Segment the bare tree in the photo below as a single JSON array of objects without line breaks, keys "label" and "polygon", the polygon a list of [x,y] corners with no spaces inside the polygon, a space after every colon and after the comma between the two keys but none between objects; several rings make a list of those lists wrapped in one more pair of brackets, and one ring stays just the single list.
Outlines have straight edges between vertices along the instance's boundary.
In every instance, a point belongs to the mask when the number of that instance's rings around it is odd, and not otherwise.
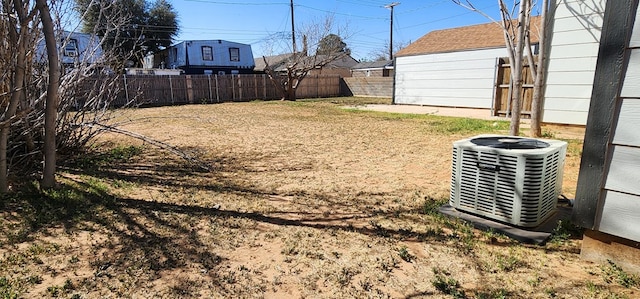
[{"label": "bare tree", "polygon": [[41,188],[49,189],[55,187],[56,155],[56,124],[58,101],[58,94],[60,74],[60,65],[56,40],[54,30],[54,24],[46,0],[36,0],[36,5],[40,14],[46,47],[48,62],[48,79],[46,95],[44,118],[44,166],[41,184]]},{"label": "bare tree", "polygon": [[[538,61],[537,65],[532,61],[529,62],[531,71],[534,79],[534,83],[532,105],[530,136],[535,137],[542,137],[542,131],[541,125],[542,121],[542,109],[544,98],[545,78],[547,62],[547,36],[548,34],[547,17],[549,9],[549,0],[542,0],[541,6],[540,23],[537,33],[539,37],[539,44]],[[528,55],[532,60],[533,56],[531,52],[530,38],[527,38],[528,43],[525,48],[529,50]],[[528,32],[531,34],[531,28]],[[529,22],[529,29],[531,26]]]},{"label": "bare tree", "polygon": [[456,4],[481,14],[500,26],[504,33],[505,42],[511,66],[511,93],[510,97],[511,111],[510,135],[518,135],[520,130],[520,124],[523,80],[522,75],[524,64],[525,52],[528,60],[534,81],[534,94],[532,102],[532,124],[531,135],[538,138],[541,134],[540,122],[541,118],[541,109],[543,97],[545,64],[546,54],[545,48],[546,30],[546,14],[548,10],[548,1],[544,0],[541,9],[539,36],[539,44],[538,63],[535,62],[531,48],[531,14],[533,5],[531,0],[514,1],[512,6],[508,7],[504,0],[498,0],[501,18],[498,22],[484,12],[478,9],[468,0],[451,0]]},{"label": "bare tree", "polygon": [[500,10],[502,18],[502,22],[505,34],[505,38],[509,51],[510,62],[512,66],[511,77],[514,92],[511,94],[512,110],[511,112],[510,135],[518,135],[519,131],[521,112],[521,100],[523,81],[522,76],[522,72],[524,64],[523,58],[525,41],[525,29],[526,19],[525,12],[529,11],[530,0],[522,0],[519,6],[517,24],[513,29],[512,15],[502,0],[499,0]]},{"label": "bare tree", "polygon": [[[42,173],[41,187],[48,188],[55,186],[56,156],[60,153],[73,153],[83,149],[102,129],[88,124],[108,121],[110,113],[109,104],[119,92],[119,78],[109,74],[106,62],[118,62],[114,53],[101,51],[105,40],[94,35],[89,42],[80,42],[74,38],[73,33],[60,31],[60,18],[68,7],[64,2],[40,0],[0,0],[0,29],[7,34],[0,46],[0,194],[10,190],[9,173],[19,169],[24,174]],[[126,20],[118,14],[110,16],[116,25],[109,30],[118,30],[118,20],[123,25]],[[75,47],[72,55],[62,58],[59,53]]]},{"label": "bare tree", "polygon": [[[105,123],[110,120],[112,111],[109,109],[113,100],[115,100],[122,89],[122,78],[113,74],[119,69],[123,67],[125,61],[134,57],[134,52],[128,52],[128,56],[122,57],[123,52],[119,49],[113,49],[131,41],[125,38],[113,37],[119,29],[129,23],[128,15],[112,9],[113,4],[106,1],[98,1],[102,17],[110,26],[101,28],[98,24],[92,31],[86,27],[82,28],[88,32],[89,39],[85,41],[85,46],[71,62],[65,64],[63,73],[60,79],[60,104],[58,108],[57,125],[57,148],[65,153],[82,151],[87,144],[103,131],[92,125],[98,123]],[[60,48],[64,48],[72,42],[74,36],[69,32],[59,32]],[[107,43],[113,47],[102,47]],[[88,13],[79,10],[79,14]],[[104,12],[112,12],[110,15]]]},{"label": "bare tree", "polygon": [[263,58],[265,65],[265,71],[272,82],[280,94],[282,100],[296,101],[296,91],[299,85],[312,69],[319,69],[349,54],[345,53],[337,53],[329,55],[316,55],[308,56],[303,53],[293,53],[285,62],[282,70],[277,69],[270,65],[265,56]]},{"label": "bare tree", "polygon": [[[321,51],[317,51],[323,39],[331,35],[333,39],[343,40],[346,38],[345,29],[341,28],[336,29],[333,23],[333,18],[329,17],[321,22],[316,22],[304,27],[299,33],[303,41],[303,47],[302,51],[292,50],[291,54],[284,60],[276,63],[268,60],[266,56],[262,56],[265,64],[265,73],[266,73],[281,95],[281,99],[295,101],[296,99],[296,91],[299,85],[310,72],[315,69],[320,69],[333,62],[349,55],[349,51],[345,44],[341,47],[323,47]],[[309,54],[309,46],[315,49],[312,54]]]},{"label": "bare tree", "polygon": [[29,109],[20,104],[26,100],[27,81],[31,49],[30,45],[33,41],[33,36],[36,35],[35,28],[37,28],[37,10],[31,9],[32,5],[28,0],[3,0],[2,5],[2,31],[7,33],[7,39],[3,44],[2,60],[4,64],[2,78],[5,91],[2,95],[2,104],[3,110],[0,119],[0,192],[7,192],[9,187],[8,180],[8,147],[12,125],[21,119],[22,115],[27,113]]},{"label": "bare tree", "polygon": [[[387,41],[385,47],[374,50],[370,52],[369,53],[369,59],[373,61],[385,61],[389,59],[389,42]],[[403,41],[395,42],[394,40],[393,50],[391,51],[393,52],[395,57],[395,53],[406,47],[411,43],[407,42],[401,42]]]}]

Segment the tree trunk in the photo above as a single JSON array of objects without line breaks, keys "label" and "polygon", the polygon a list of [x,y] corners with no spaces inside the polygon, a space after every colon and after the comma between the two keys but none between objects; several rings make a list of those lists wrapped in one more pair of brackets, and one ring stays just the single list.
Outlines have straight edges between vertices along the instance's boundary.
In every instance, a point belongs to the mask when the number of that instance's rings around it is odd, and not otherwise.
[{"label": "tree trunk", "polygon": [[263,56],[263,60],[265,64],[265,66],[264,70],[267,75],[272,83],[276,88],[278,92],[281,96],[281,100],[285,100],[286,98],[286,87],[282,85],[282,81],[278,80],[279,77],[275,72],[268,62],[266,56]]},{"label": "tree trunk", "polygon": [[53,188],[55,184],[56,158],[56,122],[58,103],[58,89],[60,77],[60,67],[56,40],[54,30],[54,26],[46,0],[36,0],[37,5],[40,13],[47,52],[48,64],[49,68],[48,72],[49,78],[45,103],[44,143],[44,164],[41,188],[46,189]]},{"label": "tree trunk", "polygon": [[535,137],[541,137],[542,135],[541,123],[543,102],[544,98],[544,86],[546,70],[546,46],[547,37],[548,37],[546,24],[547,20],[547,14],[549,6],[548,0],[543,0],[542,3],[540,19],[540,28],[538,62],[534,83],[531,113],[531,123],[530,136]]},{"label": "tree trunk", "polygon": [[[16,45],[16,60],[14,74],[12,80],[11,95],[9,104],[2,120],[7,122],[0,130],[0,193],[6,193],[8,190],[8,171],[7,148],[11,125],[10,119],[16,115],[18,104],[22,98],[24,98],[25,91],[24,87],[27,67],[26,63],[27,45],[29,30],[12,31],[18,27],[12,25],[8,34],[9,42]],[[22,6],[16,5],[15,9],[20,21],[20,28],[28,28],[28,23],[26,20],[26,14]]]},{"label": "tree trunk", "polygon": [[512,61],[512,71],[511,71],[514,93],[512,93],[512,105],[510,129],[510,135],[516,136],[519,134],[521,113],[521,101],[523,80],[522,79],[523,59],[525,24],[526,19],[525,16],[526,9],[528,5],[528,0],[524,0],[520,4],[518,15],[518,19],[514,57],[514,61]]},{"label": "tree trunk", "polygon": [[296,90],[294,88],[290,87],[289,87],[287,91],[287,100],[292,101],[296,101]]},{"label": "tree trunk", "polygon": [[[516,27],[513,31],[514,26],[512,14],[512,10],[505,5],[504,0],[497,0],[499,6],[501,18],[501,26],[504,34],[504,38],[509,60],[511,67],[511,73],[509,86],[510,93],[509,98],[511,119],[510,126],[510,134],[516,136],[519,134],[520,126],[523,79],[522,74],[523,69],[525,44],[527,44],[527,53],[531,52],[530,42],[527,42],[530,31],[529,23],[531,11],[531,0],[520,0]],[[453,2],[468,9],[479,13],[492,20],[490,16],[475,8],[468,0],[464,3],[458,0],[454,0]],[[529,54],[528,56],[533,72],[535,65],[533,62],[533,55]]]},{"label": "tree trunk", "polygon": [[286,92],[286,97],[285,95],[286,100],[292,101],[296,101],[295,94],[294,84],[295,78],[293,72],[289,71],[291,72],[288,72],[287,84],[285,88]]}]

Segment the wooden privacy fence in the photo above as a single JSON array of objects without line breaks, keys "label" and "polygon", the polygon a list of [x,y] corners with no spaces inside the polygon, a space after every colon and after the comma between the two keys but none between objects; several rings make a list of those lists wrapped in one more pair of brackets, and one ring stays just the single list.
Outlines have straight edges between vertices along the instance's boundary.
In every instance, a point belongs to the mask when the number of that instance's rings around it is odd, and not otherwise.
[{"label": "wooden privacy fence", "polygon": [[348,88],[353,96],[380,97],[384,97],[389,98],[393,97],[393,91],[394,77],[346,77],[348,78],[343,78]]},{"label": "wooden privacy fence", "polygon": [[[119,92],[112,106],[156,106],[186,104],[215,103],[224,102],[280,99],[281,97],[272,81],[265,75],[190,75],[168,76],[142,75],[119,75],[117,86]],[[315,76],[307,76],[298,86],[296,94],[298,98],[311,98],[341,96],[340,75],[317,75]]]},{"label": "wooden privacy fence", "polygon": [[[505,57],[506,58],[497,58],[496,71],[495,94],[492,112],[494,116],[506,116],[510,114],[511,105],[510,100],[512,91],[510,87],[511,66],[509,63],[509,59]],[[533,96],[533,78],[531,74],[529,65],[525,64],[522,71],[523,87],[521,91],[521,117],[531,118],[531,107]],[[537,56],[533,58],[537,60]]]}]

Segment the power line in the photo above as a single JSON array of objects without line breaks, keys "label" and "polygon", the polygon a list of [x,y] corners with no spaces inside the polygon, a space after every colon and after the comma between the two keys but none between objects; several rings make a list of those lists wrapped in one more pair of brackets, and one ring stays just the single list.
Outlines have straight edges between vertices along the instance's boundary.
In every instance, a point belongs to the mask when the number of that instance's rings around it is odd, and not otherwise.
[{"label": "power line", "polygon": [[372,7],[379,8],[384,6],[384,4],[372,4],[371,1],[358,1],[354,0],[350,1],[342,0],[337,0],[337,2],[341,2],[349,4],[355,4],[353,5]]},{"label": "power line", "polygon": [[227,5],[232,5],[253,6],[261,6],[280,5],[286,5],[288,6],[290,4],[283,2],[238,2],[220,1],[198,0],[186,0],[184,1],[191,2],[196,2],[212,4]]},{"label": "power line", "polygon": [[376,17],[362,16],[338,12],[325,10],[305,5],[297,4],[294,6],[306,8],[312,10],[328,13],[336,15],[346,16],[352,18],[366,19],[373,20],[383,20],[387,18],[380,17]]},{"label": "power line", "polygon": [[[400,28],[400,29],[404,29],[413,28],[421,26],[438,22],[452,19],[460,17],[466,15],[474,13],[473,11],[469,11],[467,12],[451,16],[433,20],[426,22],[408,26]],[[489,6],[487,7],[482,8],[480,9],[485,9],[494,6]]]},{"label": "power line", "polygon": [[432,3],[428,5],[420,7],[405,11],[398,12],[397,14],[400,15],[408,14],[412,13],[426,9],[432,8],[446,2],[451,2],[451,0],[443,0],[439,2]]},{"label": "power line", "polygon": [[[287,32],[289,28],[288,24],[290,15],[284,8],[292,5],[290,0],[267,0],[263,2],[256,0],[250,0],[246,2],[239,0],[184,0],[188,2],[195,2],[222,6],[218,9],[225,13],[229,11],[276,11],[264,16],[265,20],[261,19],[263,15],[256,15],[256,22],[251,22],[252,26],[244,29],[236,23],[212,23],[217,28],[195,26],[191,27],[183,27],[178,24],[179,36],[189,37],[199,39],[220,39],[216,35],[223,39],[228,39],[244,43],[269,45],[269,41],[276,42],[270,46],[284,45],[286,39],[291,39],[293,34]],[[380,20],[390,20],[393,16],[385,15],[382,9],[386,4],[395,0],[336,0],[332,3],[338,6],[334,10],[330,9],[331,5],[320,5],[319,2],[307,0],[296,0],[294,7],[302,18],[318,16],[320,12],[331,14],[342,20],[353,20],[356,25],[355,31],[361,30],[356,39],[347,39],[353,50],[360,52],[376,48],[384,48],[386,30],[375,32],[368,31],[376,26],[380,29]],[[389,25],[389,41],[393,49],[393,38],[403,38],[403,32],[413,35],[418,34],[410,29],[457,18],[467,15],[472,12],[467,11],[463,13],[434,19],[427,19],[415,18],[414,14],[423,15],[429,15],[424,10],[440,6],[451,0],[433,0],[422,2],[422,7],[411,3],[397,7],[393,13],[398,20],[393,19],[393,24]],[[171,30],[173,26],[151,25],[139,25],[139,27],[149,34]],[[266,30],[253,30],[249,28],[260,28],[263,23]],[[415,25],[416,21],[424,21]],[[417,39],[411,35],[409,38]],[[496,6],[492,5],[484,9]],[[409,15],[414,18],[410,20]],[[452,11],[447,14],[456,12]]]}]

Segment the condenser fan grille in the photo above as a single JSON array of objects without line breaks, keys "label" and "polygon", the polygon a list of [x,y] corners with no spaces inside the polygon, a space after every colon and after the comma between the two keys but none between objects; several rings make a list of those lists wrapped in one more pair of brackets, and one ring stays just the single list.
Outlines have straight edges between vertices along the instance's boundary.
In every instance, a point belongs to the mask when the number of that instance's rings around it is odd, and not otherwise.
[{"label": "condenser fan grille", "polygon": [[494,136],[490,137],[480,137],[474,138],[470,140],[473,144],[481,146],[486,146],[494,148],[511,149],[537,149],[546,148],[550,146],[550,144],[546,142],[540,140],[527,138],[523,138],[511,136]]},{"label": "condenser fan grille", "polygon": [[[566,143],[561,141],[544,141],[516,137],[494,136],[483,136],[455,142],[453,150],[450,204],[455,208],[521,226],[537,226],[554,212],[561,187],[562,171],[566,149]],[[504,140],[509,138],[515,138],[517,142],[506,142],[512,144],[519,144],[520,148],[512,148],[488,146],[491,140]],[[521,148],[525,145],[536,148]]]}]

